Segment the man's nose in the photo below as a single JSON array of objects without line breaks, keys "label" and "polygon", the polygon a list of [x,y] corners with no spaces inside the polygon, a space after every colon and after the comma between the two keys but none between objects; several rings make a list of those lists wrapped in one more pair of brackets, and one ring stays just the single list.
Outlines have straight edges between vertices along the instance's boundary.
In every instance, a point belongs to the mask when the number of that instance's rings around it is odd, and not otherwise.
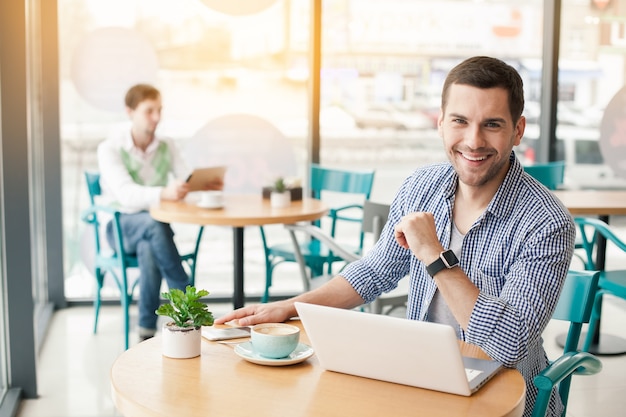
[{"label": "man's nose", "polygon": [[484,135],[480,126],[475,126],[471,125],[465,132],[464,139],[465,144],[471,149],[478,149],[485,146],[486,141]]}]

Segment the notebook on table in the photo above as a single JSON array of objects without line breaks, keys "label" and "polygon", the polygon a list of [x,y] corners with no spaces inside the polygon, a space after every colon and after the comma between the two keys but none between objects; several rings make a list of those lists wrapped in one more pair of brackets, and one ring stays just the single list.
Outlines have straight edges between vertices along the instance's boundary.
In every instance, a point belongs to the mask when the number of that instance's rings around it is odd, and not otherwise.
[{"label": "notebook on table", "polygon": [[295,306],[321,366],[327,370],[439,391],[467,396],[475,392],[503,367],[497,361],[463,357],[454,329],[447,325],[405,319],[394,317],[296,302]]}]

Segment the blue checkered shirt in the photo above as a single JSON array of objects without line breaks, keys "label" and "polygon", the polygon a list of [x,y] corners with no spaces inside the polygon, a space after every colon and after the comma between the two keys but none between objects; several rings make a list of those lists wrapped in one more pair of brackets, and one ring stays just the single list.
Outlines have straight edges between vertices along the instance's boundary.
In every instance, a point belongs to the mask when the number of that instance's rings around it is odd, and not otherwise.
[{"label": "blue checkered shirt", "polygon": [[[459,329],[462,341],[477,345],[491,357],[509,367],[516,367],[525,378],[527,391],[525,415],[530,417],[537,393],[532,380],[548,363],[541,336],[555,308],[573,253],[575,237],[575,225],[569,212],[553,194],[525,172],[512,151],[510,158],[511,166],[502,184],[485,211],[475,222],[464,237],[460,266],[480,291],[466,331]],[[399,280],[408,274],[410,278],[407,318],[417,320],[428,320],[427,313],[436,290],[435,282],[428,274],[425,267],[410,251],[399,246],[394,238],[394,227],[404,215],[414,212],[430,212],[434,215],[438,236],[444,247],[448,247],[451,233],[452,212],[458,177],[449,162],[419,168],[403,182],[391,205],[388,221],[378,242],[362,259],[347,266],[341,273],[351,284],[366,302],[371,302],[378,296],[395,288]],[[552,394],[549,409],[553,416],[561,415],[562,406],[558,395]]]}]

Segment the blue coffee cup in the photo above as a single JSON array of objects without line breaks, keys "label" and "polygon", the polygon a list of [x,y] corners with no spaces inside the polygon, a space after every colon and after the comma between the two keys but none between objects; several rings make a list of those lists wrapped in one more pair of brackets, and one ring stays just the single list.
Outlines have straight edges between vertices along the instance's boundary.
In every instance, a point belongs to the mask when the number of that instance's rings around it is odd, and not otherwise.
[{"label": "blue coffee cup", "polygon": [[296,348],[299,341],[300,329],[295,326],[283,323],[265,323],[256,325],[251,328],[251,341],[253,350],[260,355],[266,358],[275,359],[285,358],[291,354]]}]

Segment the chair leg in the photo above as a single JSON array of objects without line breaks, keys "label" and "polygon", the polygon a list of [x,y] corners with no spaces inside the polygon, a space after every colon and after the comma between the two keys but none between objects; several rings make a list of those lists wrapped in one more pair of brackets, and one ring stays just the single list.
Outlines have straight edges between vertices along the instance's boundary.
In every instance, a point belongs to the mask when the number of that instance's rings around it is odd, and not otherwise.
[{"label": "chair leg", "polygon": [[94,311],[95,315],[94,322],[93,333],[95,334],[97,333],[97,329],[99,316],[99,312],[101,304],[101,290],[103,286],[104,277],[104,273],[97,267],[95,271],[96,283],[97,286],[94,301]]},{"label": "chair leg", "polygon": [[129,329],[130,325],[129,312],[133,291],[138,281],[135,281],[135,283],[129,287],[127,274],[125,269],[123,269],[121,274],[122,280],[120,288],[120,296],[121,306],[123,311],[124,329],[124,342],[125,350],[129,349]]},{"label": "chair leg", "polygon": [[197,262],[199,251],[201,241],[204,229],[203,225],[199,230],[194,249],[194,255],[192,259],[190,259],[188,264],[190,269],[190,285],[195,286],[195,277]]},{"label": "chair leg", "polygon": [[378,298],[371,302],[370,305],[371,313],[377,314],[381,314],[383,309],[382,303],[380,299]]},{"label": "chair leg", "polygon": [[597,329],[601,314],[602,306],[602,298],[604,294],[604,291],[598,290],[595,296],[592,312],[589,323],[587,335],[582,348],[581,351],[588,352],[595,335]]},{"label": "chair leg", "polygon": [[122,294],[121,299],[124,318],[124,338],[125,350],[129,349],[129,308],[130,300],[127,294]]},{"label": "chair leg", "polygon": [[272,282],[273,266],[271,262],[266,261],[266,271],[265,288],[264,293],[261,299],[261,303],[265,303],[269,302],[269,290],[272,284]]},{"label": "chair leg", "polygon": [[189,285],[194,286],[195,286],[195,279],[196,265],[196,261],[195,259],[191,260],[191,258],[188,263],[189,269],[190,269],[189,280]]}]

